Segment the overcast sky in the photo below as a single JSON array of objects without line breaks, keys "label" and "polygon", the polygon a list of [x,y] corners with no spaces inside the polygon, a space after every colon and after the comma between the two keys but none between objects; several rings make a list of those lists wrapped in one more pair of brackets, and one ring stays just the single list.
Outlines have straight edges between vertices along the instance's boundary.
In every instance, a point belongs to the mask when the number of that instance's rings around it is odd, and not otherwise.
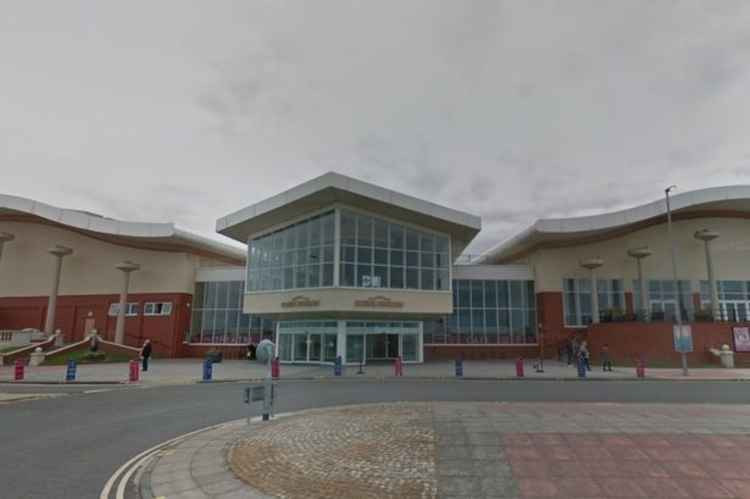
[{"label": "overcast sky", "polygon": [[99,2],[2,0],[0,11],[0,191],[127,220],[170,221],[203,234],[213,234],[216,218],[331,170],[482,216],[484,229],[469,251],[478,252],[532,223],[536,218],[592,214],[659,199],[666,185],[676,183],[681,191],[711,186],[750,182],[750,1],[687,1],[402,1],[145,1]]}]

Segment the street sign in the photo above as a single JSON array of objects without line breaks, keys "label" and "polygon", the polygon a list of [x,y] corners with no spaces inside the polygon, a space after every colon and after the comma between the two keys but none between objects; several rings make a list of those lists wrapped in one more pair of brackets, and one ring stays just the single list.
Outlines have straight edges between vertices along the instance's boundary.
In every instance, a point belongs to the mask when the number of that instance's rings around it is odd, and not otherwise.
[{"label": "street sign", "polygon": [[750,328],[746,327],[733,327],[733,336],[735,347],[735,351],[740,352],[746,352],[750,351]]},{"label": "street sign", "polygon": [[674,325],[673,329],[674,347],[676,352],[683,353],[688,353],[693,352],[693,347],[691,327],[690,325],[681,325],[683,326]]},{"label": "street sign", "polygon": [[[244,403],[248,403],[260,401],[265,401],[265,386],[261,385],[256,386],[249,386],[245,388],[244,397]],[[273,388],[271,392],[273,396]]]}]

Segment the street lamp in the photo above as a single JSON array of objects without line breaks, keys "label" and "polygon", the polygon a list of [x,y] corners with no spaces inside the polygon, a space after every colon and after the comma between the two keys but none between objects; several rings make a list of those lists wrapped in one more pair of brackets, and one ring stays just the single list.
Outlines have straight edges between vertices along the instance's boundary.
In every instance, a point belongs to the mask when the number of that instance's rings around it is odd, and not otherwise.
[{"label": "street lamp", "polygon": [[[667,219],[668,237],[670,241],[671,251],[671,258],[673,277],[673,283],[675,291],[677,294],[677,312],[676,316],[678,329],[680,336],[682,336],[682,319],[681,315],[682,309],[682,294],[678,284],[676,260],[676,250],[672,233],[672,220],[669,193],[676,188],[676,185],[671,185],[665,189],[665,194],[667,214]],[[688,376],[687,353],[681,350],[682,376]]]}]

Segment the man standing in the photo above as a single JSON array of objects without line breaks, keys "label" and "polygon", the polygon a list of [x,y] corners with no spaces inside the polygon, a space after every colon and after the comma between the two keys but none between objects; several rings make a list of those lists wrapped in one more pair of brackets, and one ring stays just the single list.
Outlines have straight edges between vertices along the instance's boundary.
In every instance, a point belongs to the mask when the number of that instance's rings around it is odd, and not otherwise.
[{"label": "man standing", "polygon": [[148,363],[150,355],[151,355],[152,349],[151,343],[149,339],[146,339],[142,347],[141,351],[142,367],[142,371],[144,372],[148,371]]}]

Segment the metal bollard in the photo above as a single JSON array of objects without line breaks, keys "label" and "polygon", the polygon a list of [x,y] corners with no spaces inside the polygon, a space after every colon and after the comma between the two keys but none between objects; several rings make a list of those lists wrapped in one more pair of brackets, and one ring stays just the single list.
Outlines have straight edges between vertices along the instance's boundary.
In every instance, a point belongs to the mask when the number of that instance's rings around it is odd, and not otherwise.
[{"label": "metal bollard", "polygon": [[398,377],[403,375],[403,365],[401,356],[400,356],[395,359],[394,364],[394,375]]},{"label": "metal bollard", "polygon": [[524,377],[524,359],[520,356],[516,361],[515,365],[516,371],[516,376],[519,377]]},{"label": "metal bollard", "polygon": [[139,382],[140,366],[138,360],[130,360],[129,365],[129,382]]},{"label": "metal bollard", "polygon": [[22,359],[17,359],[15,362],[14,380],[16,381],[20,381],[24,379],[24,373],[25,367],[24,363]]},{"label": "metal bollard", "polygon": [[341,356],[337,356],[335,360],[334,367],[334,376],[342,376],[342,358]]},{"label": "metal bollard", "polygon": [[583,357],[579,357],[578,360],[577,366],[578,372],[578,377],[581,378],[586,378],[586,367],[585,360]]},{"label": "metal bollard", "polygon": [[72,359],[69,359],[67,363],[66,374],[66,379],[65,377],[66,382],[68,382],[75,381],[76,377],[76,367],[77,369],[76,361]]},{"label": "metal bollard", "polygon": [[203,373],[202,380],[205,381],[211,381],[212,379],[212,366],[213,362],[209,359],[205,359],[203,365]]},{"label": "metal bollard", "polygon": [[279,357],[276,357],[272,359],[271,370],[272,378],[277,380],[280,376],[280,361]]},{"label": "metal bollard", "polygon": [[458,377],[463,377],[463,360],[464,359],[460,358],[455,360],[455,376]]}]

